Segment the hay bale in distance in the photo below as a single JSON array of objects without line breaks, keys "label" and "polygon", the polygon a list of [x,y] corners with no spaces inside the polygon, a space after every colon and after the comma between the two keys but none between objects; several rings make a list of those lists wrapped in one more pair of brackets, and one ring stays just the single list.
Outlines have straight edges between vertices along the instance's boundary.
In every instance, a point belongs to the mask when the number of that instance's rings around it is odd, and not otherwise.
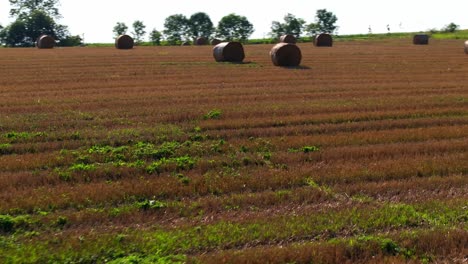
[{"label": "hay bale in distance", "polygon": [[222,42],[214,47],[213,50],[213,55],[216,61],[219,62],[241,62],[244,60],[245,56],[243,45],[239,42]]},{"label": "hay bale in distance", "polygon": [[50,49],[54,48],[55,44],[56,44],[55,39],[50,36],[46,35],[42,35],[40,36],[39,36],[36,42],[36,44],[37,48],[42,49]]},{"label": "hay bale in distance", "polygon": [[466,42],[465,40],[464,49],[466,54],[468,54],[468,39]]},{"label": "hay bale in distance", "polygon": [[195,45],[206,45],[207,43],[207,39],[204,37],[198,37],[195,41]]},{"label": "hay bale in distance", "polygon": [[428,45],[429,43],[429,36],[426,34],[418,34],[413,36],[413,44],[416,45]]},{"label": "hay bale in distance", "polygon": [[121,35],[115,39],[115,47],[118,49],[132,49],[134,45],[134,41],[133,38],[128,35]]},{"label": "hay bale in distance", "polygon": [[215,46],[221,43],[222,41],[218,39],[212,39],[211,41],[211,45]]},{"label": "hay bale in distance", "polygon": [[297,45],[289,43],[280,43],[271,48],[270,54],[272,61],[275,66],[281,66],[292,67],[299,66],[301,62],[302,56],[300,48]]},{"label": "hay bale in distance", "polygon": [[280,41],[278,42],[283,43],[287,43],[296,44],[297,42],[297,41],[296,37],[290,34],[286,34],[288,35],[284,35],[280,37]]},{"label": "hay bale in distance", "polygon": [[331,35],[330,34],[322,33],[323,34],[316,35],[314,39],[314,45],[318,47],[332,47],[333,45],[333,39]]}]

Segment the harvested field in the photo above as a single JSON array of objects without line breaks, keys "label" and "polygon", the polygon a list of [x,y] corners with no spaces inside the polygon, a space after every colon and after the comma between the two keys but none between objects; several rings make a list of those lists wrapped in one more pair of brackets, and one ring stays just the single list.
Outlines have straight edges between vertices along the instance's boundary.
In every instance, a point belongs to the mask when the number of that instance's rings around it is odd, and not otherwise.
[{"label": "harvested field", "polygon": [[214,63],[212,46],[188,47],[142,47],[123,53],[113,48],[0,49],[0,239],[0,259],[25,263],[69,262],[102,263],[111,259],[154,262],[159,258],[175,261],[211,263],[343,263],[362,262],[383,263],[434,262],[461,263],[466,260],[468,243],[468,60],[459,54],[462,41],[434,40],[427,46],[414,46],[407,40],[334,42],[334,49],[318,49],[309,43],[297,44],[302,52],[301,68],[282,68],[273,66],[268,53],[274,45],[246,45],[244,64]]}]

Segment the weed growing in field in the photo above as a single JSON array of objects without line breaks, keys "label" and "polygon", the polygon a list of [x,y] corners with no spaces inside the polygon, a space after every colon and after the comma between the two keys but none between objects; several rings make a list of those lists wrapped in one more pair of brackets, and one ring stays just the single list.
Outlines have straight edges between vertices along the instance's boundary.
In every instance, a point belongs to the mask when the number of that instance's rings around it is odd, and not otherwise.
[{"label": "weed growing in field", "polygon": [[320,147],[314,146],[304,146],[300,148],[292,148],[288,149],[289,152],[294,153],[300,152],[307,153],[317,152],[320,151]]},{"label": "weed growing in field", "polygon": [[92,164],[77,163],[72,165],[71,165],[69,169],[70,171],[81,172],[79,171],[83,172],[92,171],[96,170],[96,165]]},{"label": "weed growing in field", "polygon": [[190,182],[190,178],[184,175],[184,174],[179,173],[175,176],[178,178],[179,182],[183,184],[184,185],[188,185]]},{"label": "weed growing in field", "polygon": [[306,178],[305,181],[305,185],[321,191],[324,192],[329,195],[334,195],[334,193],[330,187],[329,186],[321,185],[320,185],[311,178]]},{"label": "weed growing in field", "polygon": [[146,172],[149,174],[156,174],[154,173],[160,174],[162,171],[161,164],[162,166],[162,161],[152,162],[149,166],[146,167]]},{"label": "weed growing in field", "polygon": [[11,154],[11,147],[12,145],[8,143],[2,143],[4,144],[0,144],[0,155],[5,154]]},{"label": "weed growing in field", "polygon": [[76,153],[78,154],[75,160],[76,163],[83,164],[90,164],[91,162],[91,158],[89,155],[81,154],[80,154]]},{"label": "weed growing in field", "polygon": [[36,132],[32,133],[28,132],[17,132],[13,131],[11,132],[5,133],[3,136],[7,139],[8,139],[10,143],[15,143],[37,137],[45,137],[47,134],[44,132]]},{"label": "weed growing in field", "polygon": [[207,120],[208,119],[220,119],[222,114],[222,111],[219,109],[214,109],[212,110],[211,110],[206,114],[203,116],[203,119]]},{"label": "weed growing in field", "polygon": [[73,140],[78,140],[82,139],[81,133],[78,131],[76,131],[74,132],[70,135],[70,138]]},{"label": "weed growing in field", "polygon": [[221,153],[222,151],[222,146],[225,145],[225,140],[222,139],[217,142],[212,144],[211,146],[211,150],[214,152]]},{"label": "weed growing in field", "polygon": [[153,252],[150,256],[141,255],[137,254],[133,254],[128,256],[122,257],[112,260],[106,263],[112,264],[116,264],[139,263],[157,263],[162,264],[166,263],[179,264],[186,263],[186,256],[182,255],[163,255],[159,249],[157,252]]},{"label": "weed growing in field", "polygon": [[97,154],[103,156],[104,156],[103,162],[110,163],[114,162],[118,163],[123,162],[128,160],[127,155],[129,148],[128,146],[112,147],[107,145],[103,146],[98,146],[96,145],[91,147],[88,151],[89,154]]},{"label": "weed growing in field", "polygon": [[375,200],[371,197],[363,194],[356,194],[351,197],[352,200],[360,203],[369,203],[374,201]]},{"label": "weed growing in field", "polygon": [[169,205],[167,203],[155,200],[143,200],[145,201],[135,203],[135,206],[139,209],[146,210],[144,211],[151,209],[156,209],[156,210],[165,208]]},{"label": "weed growing in field", "polygon": [[167,158],[171,157],[180,146],[180,143],[173,141],[169,142],[165,142],[158,147],[150,143],[144,142],[139,142],[134,146],[133,155],[135,157],[138,159],[158,159]]},{"label": "weed growing in field", "polygon": [[178,170],[188,170],[193,168],[196,162],[195,159],[189,156],[184,156],[180,157],[174,158],[174,160],[176,164]]},{"label": "weed growing in field", "polygon": [[170,170],[170,168],[172,168],[177,172],[183,170],[189,170],[193,168],[196,162],[195,159],[189,156],[180,156],[182,157],[167,158],[163,158],[157,161],[150,164],[146,169],[147,173],[152,174],[156,173],[158,174],[164,171]]},{"label": "weed growing in field", "polygon": [[0,231],[5,232],[10,232],[13,230],[14,226],[14,218],[8,215],[0,215]]},{"label": "weed growing in field", "polygon": [[11,233],[17,230],[18,229],[25,229],[33,225],[34,223],[31,218],[27,215],[11,216],[7,214],[8,215],[1,215],[0,213],[0,234],[3,233]]},{"label": "weed growing in field", "polygon": [[94,116],[90,113],[84,112],[79,111],[77,114],[78,114],[79,119],[86,120],[86,121],[90,121],[94,120]]},{"label": "weed growing in field", "polygon": [[60,180],[61,179],[63,181],[67,181],[67,182],[72,180],[73,177],[72,176],[70,172],[71,171],[63,171],[58,168],[56,168],[55,171],[57,174]]},{"label": "weed growing in field", "polygon": [[59,228],[64,228],[65,225],[69,222],[68,218],[63,216],[59,216],[54,223],[54,225],[58,227]]}]

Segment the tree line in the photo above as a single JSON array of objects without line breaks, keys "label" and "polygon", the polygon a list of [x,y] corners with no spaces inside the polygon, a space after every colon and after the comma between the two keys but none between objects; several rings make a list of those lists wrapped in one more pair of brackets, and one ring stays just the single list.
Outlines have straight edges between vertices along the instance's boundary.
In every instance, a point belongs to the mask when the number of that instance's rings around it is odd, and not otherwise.
[{"label": "tree line", "polygon": [[[234,40],[244,42],[249,38],[254,31],[253,25],[245,16],[241,16],[233,13],[223,17],[215,28],[210,16],[203,12],[197,12],[189,17],[179,14],[171,15],[165,19],[164,28],[162,32],[154,28],[149,34],[149,40],[155,45],[160,45],[163,38],[171,45],[181,44],[183,42],[190,42],[199,37],[210,38],[217,38],[229,41]],[[337,16],[325,9],[321,9],[316,12],[315,22],[307,24],[305,20],[288,13],[284,18],[284,22],[273,21],[269,35],[273,38],[277,38],[285,34],[291,34],[298,38],[305,33],[309,35],[314,35],[318,33],[334,33],[338,27],[335,24],[337,20]],[[142,37],[146,34],[145,27],[142,21],[137,20],[133,24],[133,29],[132,34],[137,43],[142,41]],[[127,34],[128,26],[122,22],[117,22],[113,30],[115,36]]]},{"label": "tree line", "polygon": [[[67,27],[56,22],[61,16],[58,8],[59,0],[9,0],[11,6],[10,15],[16,19],[5,27],[0,26],[0,44],[12,47],[25,47],[34,46],[38,37],[44,34],[50,35],[58,41],[58,46],[74,46],[82,44],[82,38],[78,35],[73,36],[69,32]],[[163,39],[170,45],[177,45],[183,42],[192,41],[199,37],[212,38],[217,38],[228,41],[247,41],[254,31],[254,26],[246,17],[232,13],[223,17],[215,27],[209,15],[203,12],[197,12],[189,17],[179,14],[171,15],[165,19],[163,31],[159,31],[155,28],[149,32],[149,41],[154,45],[160,45]],[[305,33],[312,35],[319,33],[334,33],[337,29],[336,25],[337,17],[325,9],[316,11],[315,21],[307,25],[304,19],[298,18],[291,14],[287,14],[282,22],[272,21],[270,36],[276,38],[284,34],[291,34],[298,37]],[[132,25],[133,29],[130,33],[138,44],[143,42],[146,31],[146,26],[141,20],[136,20]],[[124,22],[117,22],[113,29],[114,36],[126,34],[129,29]]]}]

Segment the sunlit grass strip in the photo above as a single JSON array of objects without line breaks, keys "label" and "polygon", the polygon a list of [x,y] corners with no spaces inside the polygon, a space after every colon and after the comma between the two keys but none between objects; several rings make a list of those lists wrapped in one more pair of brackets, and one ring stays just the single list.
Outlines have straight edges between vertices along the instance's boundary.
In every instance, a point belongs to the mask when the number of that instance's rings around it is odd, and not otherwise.
[{"label": "sunlit grass strip", "polygon": [[254,247],[241,250],[227,250],[196,256],[189,258],[190,262],[197,263],[286,263],[292,261],[296,263],[336,263],[355,262],[408,263],[409,261],[424,262],[451,260],[455,261],[464,258],[463,253],[468,242],[468,233],[466,229],[450,229],[438,228],[430,230],[418,229],[408,231],[369,235],[358,235],[354,237],[332,239],[326,242],[303,242],[280,245]]},{"label": "sunlit grass strip", "polygon": [[268,219],[257,219],[249,221],[234,223],[223,221],[214,224],[168,230],[143,231],[139,230],[129,230],[123,233],[111,234],[89,232],[83,233],[65,233],[55,235],[58,244],[50,243],[44,244],[44,239],[40,237],[22,237],[9,236],[2,238],[4,246],[0,250],[0,254],[6,255],[11,258],[20,256],[33,258],[37,261],[54,260],[63,260],[65,256],[72,259],[97,257],[102,258],[111,257],[111,253],[120,252],[121,256],[136,254],[150,255],[154,252],[159,252],[162,256],[210,251],[224,249],[240,248],[247,244],[251,246],[285,243],[290,243],[296,241],[326,241],[337,237],[370,235],[384,230],[393,231],[408,229],[459,228],[466,229],[468,215],[465,209],[467,205],[466,200],[459,200],[410,205],[406,204],[384,204],[380,206],[361,206],[346,209],[319,211],[302,215],[279,216]]}]

